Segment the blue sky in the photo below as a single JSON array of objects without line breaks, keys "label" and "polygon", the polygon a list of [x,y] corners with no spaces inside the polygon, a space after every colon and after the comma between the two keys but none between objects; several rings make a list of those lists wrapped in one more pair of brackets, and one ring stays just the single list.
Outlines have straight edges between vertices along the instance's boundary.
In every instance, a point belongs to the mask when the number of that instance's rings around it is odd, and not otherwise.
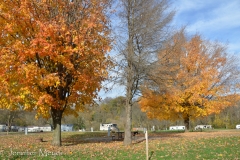
[{"label": "blue sky", "polygon": [[202,35],[206,39],[214,41],[218,41],[228,45],[228,51],[232,53],[236,54],[240,53],[240,37],[239,39],[240,33],[240,0],[173,0],[173,7],[177,10],[176,15],[174,19],[173,24],[179,26],[187,26],[188,33],[193,34],[198,33]]},{"label": "blue sky", "polygon": [[[172,0],[172,6],[176,11],[175,19],[174,17],[172,24],[179,28],[186,25],[186,30],[188,34],[193,34],[197,33],[203,36],[203,38],[209,40],[213,41],[217,41],[228,45],[228,52],[233,54],[240,55],[240,0]],[[124,88],[122,87],[116,86],[113,90],[107,93],[101,92],[100,95],[103,99],[107,97],[111,97],[114,98],[118,96],[125,95]]]}]

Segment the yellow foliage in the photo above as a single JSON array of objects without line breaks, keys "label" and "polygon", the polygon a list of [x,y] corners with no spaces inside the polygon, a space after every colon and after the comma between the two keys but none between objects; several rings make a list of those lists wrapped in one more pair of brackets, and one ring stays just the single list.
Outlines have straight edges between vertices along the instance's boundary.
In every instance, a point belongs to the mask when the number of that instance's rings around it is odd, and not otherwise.
[{"label": "yellow foliage", "polygon": [[[196,35],[187,41],[183,34],[173,36],[173,40],[166,44],[166,48],[158,54],[159,60],[158,62],[160,67],[156,69],[153,73],[160,73],[164,69],[175,73],[170,77],[166,77],[171,81],[165,81],[165,90],[155,90],[151,89],[155,85],[155,88],[161,88],[162,82],[158,84],[157,79],[155,84],[150,83],[142,86],[142,96],[139,103],[141,107],[142,111],[146,112],[150,118],[167,119],[173,120],[178,119],[189,119],[189,117],[194,118],[208,115],[212,113],[218,113],[225,108],[232,106],[239,100],[239,95],[233,92],[232,88],[236,87],[236,81],[231,87],[231,83],[225,82],[227,74],[229,76],[229,80],[235,80],[230,78],[234,76],[239,76],[239,72],[235,72],[234,68],[231,70],[224,70],[232,65],[225,62],[229,61],[225,53],[225,48],[218,44],[212,44],[206,41],[203,41],[199,35]],[[170,66],[165,68],[163,68],[164,66]],[[164,77],[160,78],[164,80]]]}]

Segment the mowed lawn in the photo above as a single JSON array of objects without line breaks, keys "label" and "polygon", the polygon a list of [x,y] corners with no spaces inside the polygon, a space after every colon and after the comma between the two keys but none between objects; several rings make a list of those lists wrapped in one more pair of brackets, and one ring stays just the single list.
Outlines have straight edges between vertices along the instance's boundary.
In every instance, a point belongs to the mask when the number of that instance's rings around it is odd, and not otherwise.
[{"label": "mowed lawn", "polygon": [[[11,133],[8,135],[5,133],[0,133],[0,160],[7,159],[44,159],[48,160],[51,159],[94,160],[133,160],[137,159],[142,160],[146,160],[146,142],[144,139],[144,134],[141,133],[135,137],[131,146],[124,146],[122,141],[113,141],[112,138],[107,136],[107,132],[62,132],[62,141],[63,146],[59,147],[51,147],[52,133],[28,133],[28,135],[17,133]],[[161,132],[149,133],[149,153],[150,159],[155,160],[165,159],[174,160],[213,159],[222,159],[235,160],[240,159],[240,130],[214,130],[210,131],[177,133]],[[38,141],[39,138],[43,138],[43,142]]]}]

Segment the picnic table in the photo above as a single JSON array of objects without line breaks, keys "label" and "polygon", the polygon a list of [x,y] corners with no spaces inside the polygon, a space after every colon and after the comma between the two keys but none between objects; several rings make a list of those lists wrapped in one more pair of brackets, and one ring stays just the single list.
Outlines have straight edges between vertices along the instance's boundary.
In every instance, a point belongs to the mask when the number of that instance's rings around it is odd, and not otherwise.
[{"label": "picnic table", "polygon": [[117,138],[118,140],[123,139],[123,136],[124,132],[123,131],[119,131],[115,133],[117,133]]},{"label": "picnic table", "polygon": [[137,134],[139,134],[138,131],[133,131],[131,132],[133,137],[134,136]]},{"label": "picnic table", "polygon": [[[117,131],[119,132],[115,132],[117,136],[117,140],[121,140],[124,139],[123,134],[124,136],[124,131]],[[136,134],[139,134],[138,131],[132,131],[131,134],[134,138]],[[112,135],[112,139],[114,139],[115,135]]]}]

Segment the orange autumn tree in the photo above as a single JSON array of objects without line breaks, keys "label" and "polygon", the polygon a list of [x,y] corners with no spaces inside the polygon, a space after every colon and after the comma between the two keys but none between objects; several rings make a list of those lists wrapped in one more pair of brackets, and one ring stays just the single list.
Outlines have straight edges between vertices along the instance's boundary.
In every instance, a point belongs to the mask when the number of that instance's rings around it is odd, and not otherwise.
[{"label": "orange autumn tree", "polygon": [[72,114],[78,116],[77,112],[84,110],[86,104],[91,104],[98,95],[97,93],[101,88],[101,83],[107,76],[107,70],[111,66],[111,62],[107,56],[107,53],[110,48],[109,23],[106,13],[109,4],[108,0],[82,0],[78,1],[60,0],[15,0],[13,1],[1,1],[0,8],[0,72],[1,76],[0,99],[1,103],[0,107],[13,110],[20,108],[24,110],[37,112],[36,117],[52,118],[53,122],[53,145],[61,146],[61,120],[64,115]]},{"label": "orange autumn tree", "polygon": [[165,49],[160,52],[158,56],[158,63],[155,70],[153,71],[152,75],[159,75],[151,79],[155,82],[146,82],[144,86],[142,86],[142,96],[140,100],[140,104],[142,111],[146,112],[149,117],[153,118],[169,120],[175,120],[180,119],[184,120],[185,125],[189,130],[189,121],[198,117],[208,115],[212,113],[218,113],[222,110],[227,107],[233,106],[239,97],[236,93],[236,88],[239,83],[239,73],[236,59],[227,55],[226,52],[226,48],[220,44],[216,43],[211,43],[202,39],[199,35],[195,35],[188,41],[185,35],[182,32],[175,35],[172,40],[171,40],[165,44]]}]

